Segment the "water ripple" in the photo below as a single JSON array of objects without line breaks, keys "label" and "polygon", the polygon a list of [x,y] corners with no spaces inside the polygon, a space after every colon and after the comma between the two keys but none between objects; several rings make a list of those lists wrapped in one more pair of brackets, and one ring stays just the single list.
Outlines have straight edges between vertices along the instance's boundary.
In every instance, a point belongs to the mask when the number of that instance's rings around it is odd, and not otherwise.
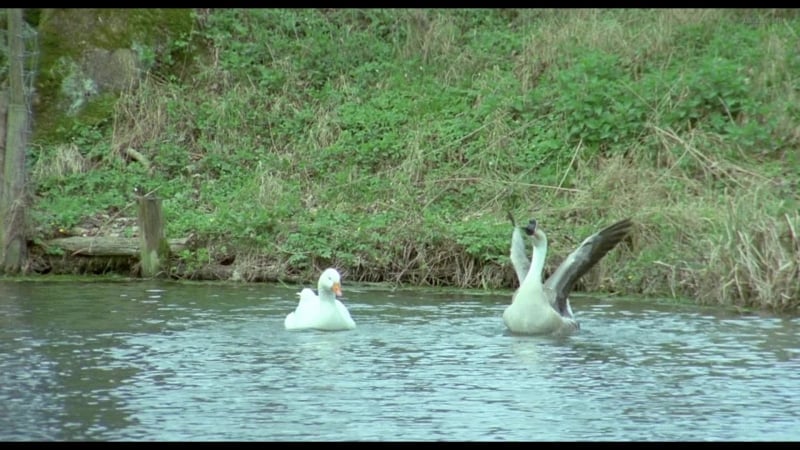
[{"label": "water ripple", "polygon": [[344,300],[359,327],[349,332],[285,332],[282,318],[296,305],[295,289],[258,285],[184,285],[172,283],[89,284],[54,290],[40,284],[0,284],[0,317],[3,322],[0,350],[0,434],[4,440],[654,440],[798,440],[800,417],[800,340],[795,332],[797,319],[716,315],[707,310],[672,307],[641,301],[576,300],[574,308],[583,326],[580,334],[562,339],[510,335],[500,319],[508,296],[456,294],[408,290],[348,289]]}]

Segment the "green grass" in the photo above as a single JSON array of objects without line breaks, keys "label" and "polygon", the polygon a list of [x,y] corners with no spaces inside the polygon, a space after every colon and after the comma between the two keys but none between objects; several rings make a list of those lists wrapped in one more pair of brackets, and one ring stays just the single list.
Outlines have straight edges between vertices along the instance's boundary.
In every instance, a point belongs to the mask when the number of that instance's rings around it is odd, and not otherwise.
[{"label": "green grass", "polygon": [[630,243],[613,250],[582,282],[585,289],[692,298],[697,302],[794,310],[800,305],[797,180],[799,175],[800,14],[782,10],[211,10],[192,31],[192,47],[207,49],[195,55],[190,76],[152,71],[139,89],[120,98],[112,121],[70,131],[61,145],[36,147],[31,180],[36,188],[35,219],[39,239],[55,229],[73,227],[85,217],[111,208],[134,216],[130,192],[137,183],[163,197],[169,237],[197,234],[202,244],[196,254],[181,255],[195,267],[236,254],[235,266],[244,279],[297,276],[312,280],[325,266],[338,265],[351,280],[459,287],[512,288],[514,279],[507,256],[510,231],[504,212],[537,217],[553,243],[549,269],[591,232],[626,216],[638,223]]}]

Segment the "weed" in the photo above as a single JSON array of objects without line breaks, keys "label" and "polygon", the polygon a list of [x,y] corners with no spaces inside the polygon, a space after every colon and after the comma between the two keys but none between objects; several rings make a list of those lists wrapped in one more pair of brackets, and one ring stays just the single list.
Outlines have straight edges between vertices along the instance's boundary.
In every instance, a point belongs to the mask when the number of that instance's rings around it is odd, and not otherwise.
[{"label": "weed", "polygon": [[754,9],[746,18],[733,10],[358,10],[220,9],[207,11],[194,31],[173,40],[173,54],[193,52],[192,65],[154,59],[144,82],[118,100],[113,120],[87,122],[68,133],[71,141],[38,150],[32,172],[37,198],[37,230],[49,230],[45,224],[71,225],[103,209],[127,210],[129,189],[139,184],[163,197],[169,236],[198,235],[200,251],[179,255],[192,270],[237,255],[224,274],[246,280],[311,279],[327,265],[338,265],[351,280],[470,287],[513,287],[514,277],[506,258],[510,227],[504,220],[506,210],[536,216],[551,238],[553,248],[547,271],[593,231],[625,216],[638,223],[630,240],[613,251],[582,279],[581,288],[693,298],[700,302],[734,304],[789,310],[798,306],[797,190],[798,94],[800,16]]}]

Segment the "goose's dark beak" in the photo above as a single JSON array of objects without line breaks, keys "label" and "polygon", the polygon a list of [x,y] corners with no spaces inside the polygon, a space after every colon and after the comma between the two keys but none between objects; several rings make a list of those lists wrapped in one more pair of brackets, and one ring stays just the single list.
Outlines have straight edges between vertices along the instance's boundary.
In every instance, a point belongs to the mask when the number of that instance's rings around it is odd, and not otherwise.
[{"label": "goose's dark beak", "polygon": [[525,229],[526,234],[532,237],[536,230],[537,223],[536,219],[531,219]]}]

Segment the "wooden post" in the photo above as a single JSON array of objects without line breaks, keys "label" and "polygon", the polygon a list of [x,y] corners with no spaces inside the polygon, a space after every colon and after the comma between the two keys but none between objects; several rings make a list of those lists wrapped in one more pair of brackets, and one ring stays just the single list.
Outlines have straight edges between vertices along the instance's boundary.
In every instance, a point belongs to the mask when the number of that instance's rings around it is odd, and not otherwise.
[{"label": "wooden post", "polygon": [[170,249],[164,231],[162,215],[162,204],[161,199],[151,195],[138,195],[138,221],[140,233],[141,251],[141,268],[143,277],[154,277],[164,275],[168,272]]},{"label": "wooden post", "polygon": [[7,11],[8,34],[9,76],[8,107],[6,118],[5,150],[2,171],[0,206],[0,220],[4,221],[1,230],[2,247],[0,253],[3,271],[9,273],[20,272],[27,259],[27,243],[24,235],[25,219],[25,197],[24,193],[26,170],[26,132],[28,128],[28,111],[25,99],[24,82],[24,50],[22,9],[10,8]]}]

